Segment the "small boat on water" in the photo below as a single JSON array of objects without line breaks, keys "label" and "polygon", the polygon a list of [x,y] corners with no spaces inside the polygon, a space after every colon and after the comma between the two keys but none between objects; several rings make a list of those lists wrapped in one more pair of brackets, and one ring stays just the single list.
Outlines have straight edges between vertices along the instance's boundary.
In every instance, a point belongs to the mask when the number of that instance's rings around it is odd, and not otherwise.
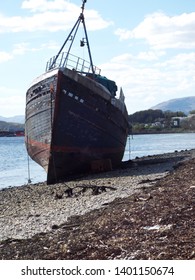
[{"label": "small boat on water", "polygon": [[[66,39],[58,54],[50,59],[47,63],[45,73],[35,79],[30,86],[26,94],[25,135],[25,141],[28,154],[31,158],[45,169],[47,173],[47,184],[53,184],[65,180],[69,177],[88,172],[96,172],[110,170],[121,164],[124,152],[129,128],[128,119],[128,115],[124,100],[124,96],[122,88],[117,95],[117,87],[114,81],[108,79],[101,75],[101,70],[93,64],[85,22],[84,11],[86,0],[83,0],[80,14],[75,24]],[[89,62],[70,53],[76,34],[81,23],[83,27],[85,36],[80,43],[81,47],[87,46],[89,57]],[[68,45],[67,52],[63,51],[64,47]]]}]

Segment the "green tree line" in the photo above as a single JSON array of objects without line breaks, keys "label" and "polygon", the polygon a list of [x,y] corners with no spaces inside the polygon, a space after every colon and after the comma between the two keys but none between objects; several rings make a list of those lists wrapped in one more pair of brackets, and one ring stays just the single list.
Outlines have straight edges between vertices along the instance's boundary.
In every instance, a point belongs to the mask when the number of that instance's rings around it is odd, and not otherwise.
[{"label": "green tree line", "polygon": [[134,124],[138,123],[143,124],[148,124],[153,123],[161,119],[170,119],[173,117],[185,117],[186,115],[182,112],[175,112],[167,111],[163,112],[162,110],[154,110],[150,109],[148,110],[140,111],[135,113],[131,115],[129,115],[129,120],[130,124]]}]

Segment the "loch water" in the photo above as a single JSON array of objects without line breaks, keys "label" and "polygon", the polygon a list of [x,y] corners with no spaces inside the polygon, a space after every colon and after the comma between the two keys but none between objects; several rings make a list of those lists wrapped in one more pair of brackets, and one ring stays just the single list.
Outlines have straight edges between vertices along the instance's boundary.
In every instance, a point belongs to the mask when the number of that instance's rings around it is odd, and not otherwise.
[{"label": "loch water", "polygon": [[169,133],[167,134],[150,134],[130,136],[128,138],[125,152],[123,160],[133,159],[137,157],[167,153],[171,153],[177,151],[195,149],[195,133]]},{"label": "loch water", "polygon": [[[28,183],[29,179],[34,183],[42,182],[46,180],[46,172],[37,164],[28,157],[24,141],[24,137],[0,137],[0,189],[5,188],[11,186],[20,186]],[[132,159],[139,157],[150,155],[160,154],[170,152],[193,149],[195,148],[195,133],[179,133],[177,134],[160,134],[140,135],[130,136],[127,141],[126,149],[124,154],[123,161],[127,160]]]}]

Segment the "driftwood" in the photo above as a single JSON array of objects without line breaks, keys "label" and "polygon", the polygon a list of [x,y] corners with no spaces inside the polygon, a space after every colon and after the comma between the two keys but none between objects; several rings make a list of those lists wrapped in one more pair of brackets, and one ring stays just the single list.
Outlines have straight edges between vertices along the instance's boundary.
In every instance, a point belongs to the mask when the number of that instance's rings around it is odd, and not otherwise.
[{"label": "driftwood", "polygon": [[78,196],[90,189],[92,194],[93,195],[97,195],[107,191],[107,189],[112,190],[116,190],[116,188],[109,186],[101,185],[103,186],[87,184],[82,184],[84,185],[75,185],[77,186],[70,188],[69,186],[64,192],[69,198],[75,196],[73,195]]}]

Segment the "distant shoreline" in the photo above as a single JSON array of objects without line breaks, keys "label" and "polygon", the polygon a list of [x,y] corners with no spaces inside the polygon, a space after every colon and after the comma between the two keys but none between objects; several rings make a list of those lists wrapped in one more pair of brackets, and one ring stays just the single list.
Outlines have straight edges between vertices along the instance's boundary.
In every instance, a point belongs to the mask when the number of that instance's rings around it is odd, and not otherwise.
[{"label": "distant shoreline", "polygon": [[154,134],[181,134],[188,133],[192,134],[190,133],[195,133],[195,131],[193,130],[179,131],[178,129],[177,132],[174,128],[173,130],[157,131],[142,131],[136,132],[138,131],[131,131],[133,132],[129,134],[132,135],[139,135]]},{"label": "distant shoreline", "polygon": [[25,136],[24,131],[16,131],[12,132],[6,131],[0,131],[0,137],[24,137]]},{"label": "distant shoreline", "polygon": [[[195,131],[193,130],[180,131],[178,130],[172,129],[174,130],[157,131],[142,131],[136,132],[138,131],[131,131],[133,132],[129,133],[129,136],[134,135],[144,135],[149,134],[147,135],[152,134],[174,134],[191,133],[195,133]],[[0,131],[0,137],[23,137],[25,136],[24,131],[18,131],[12,132],[4,131]]]}]

